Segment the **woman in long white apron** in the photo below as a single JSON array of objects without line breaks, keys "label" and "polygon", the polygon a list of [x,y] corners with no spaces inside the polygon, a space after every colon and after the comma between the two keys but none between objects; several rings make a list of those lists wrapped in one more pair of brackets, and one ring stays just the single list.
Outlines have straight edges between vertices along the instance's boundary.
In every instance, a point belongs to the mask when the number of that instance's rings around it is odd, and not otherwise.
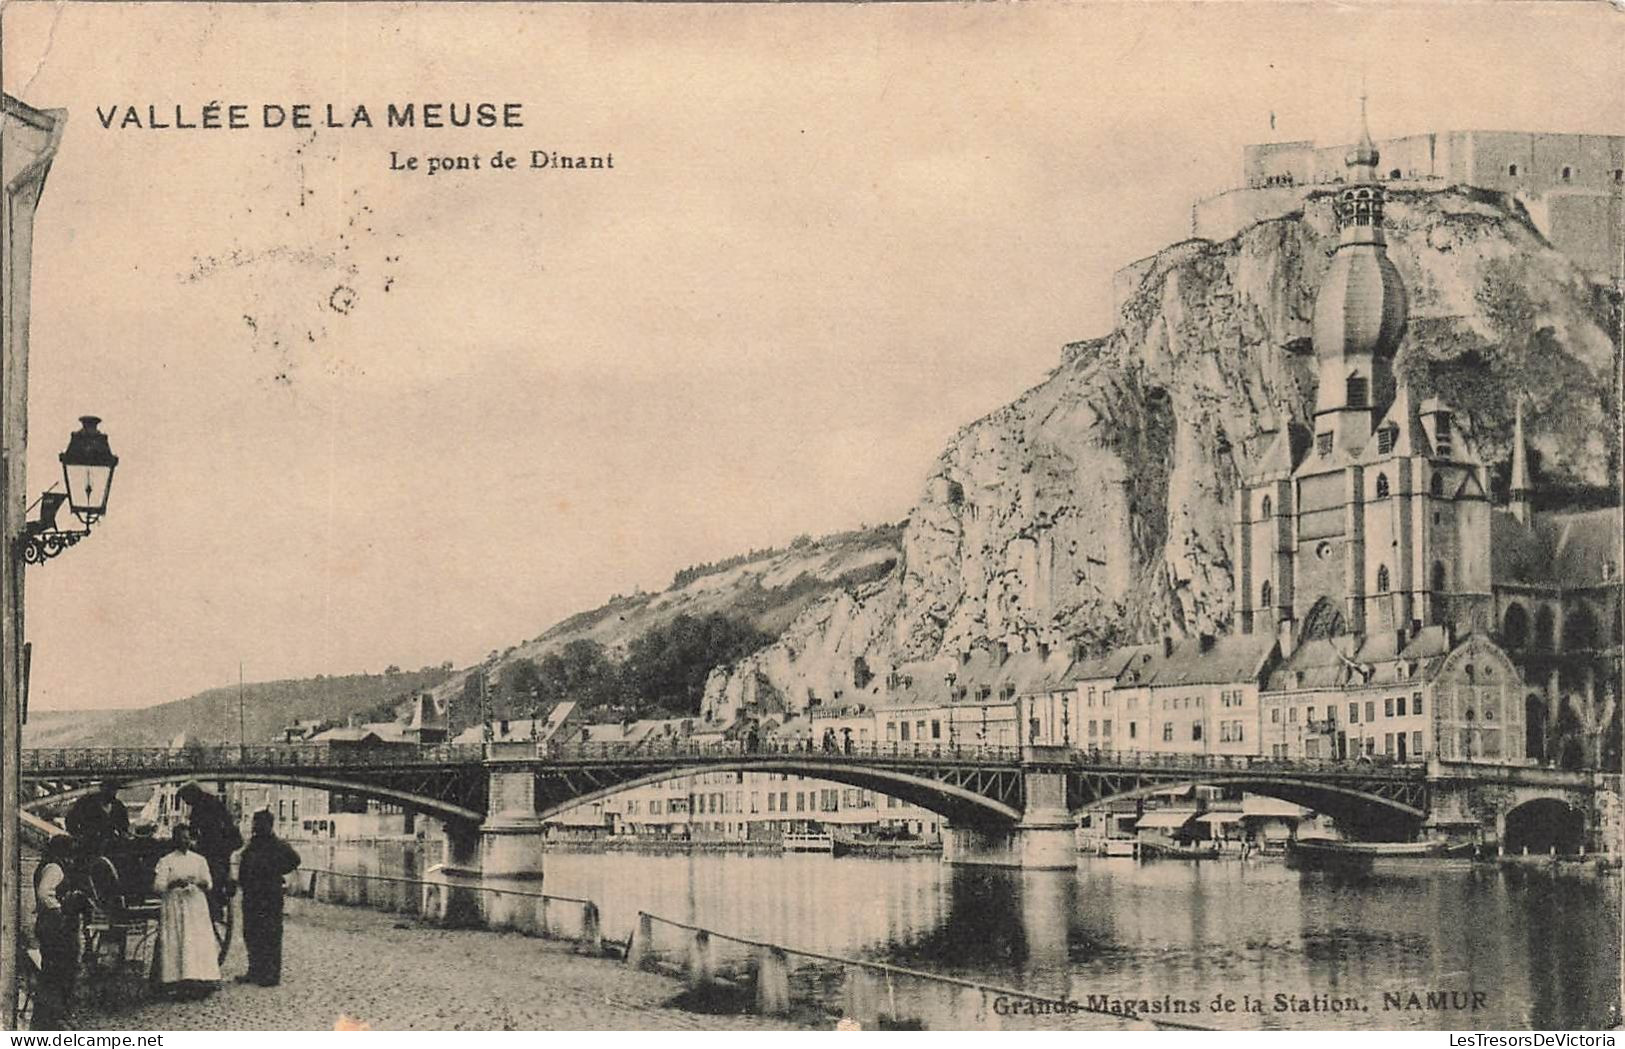
[{"label": "woman in long white apron", "polygon": [[159,860],[155,868],[154,887],[161,895],[158,935],[154,953],[153,978],[163,989],[178,996],[203,996],[216,989],[221,979],[218,958],[218,947],[211,920],[207,894],[213,883],[207,861],[192,849],[193,837],[189,826],[182,824],[173,831],[174,849]]}]

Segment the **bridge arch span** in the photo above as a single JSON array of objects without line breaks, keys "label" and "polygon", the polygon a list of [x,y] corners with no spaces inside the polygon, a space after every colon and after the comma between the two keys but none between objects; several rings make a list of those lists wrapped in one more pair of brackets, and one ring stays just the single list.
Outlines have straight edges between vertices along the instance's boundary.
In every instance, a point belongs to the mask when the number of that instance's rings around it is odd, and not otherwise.
[{"label": "bridge arch span", "polygon": [[1232,787],[1300,805],[1332,817],[1339,826],[1362,838],[1391,837],[1397,831],[1408,836],[1425,821],[1427,814],[1423,807],[1343,785],[1282,775],[1227,775],[1220,773],[1183,780],[1169,780],[1145,784],[1132,789],[1105,793],[1085,801],[1085,806],[1102,805],[1117,801],[1136,800],[1165,793],[1169,790],[1199,786]]},{"label": "bridge arch span", "polygon": [[[398,805],[451,824],[478,825],[486,818],[483,812],[446,801],[383,785],[320,775],[283,773],[246,769],[173,772],[161,775],[120,778],[121,787],[140,787],[192,781],[205,782],[235,782],[294,786],[349,794]],[[20,807],[26,812],[35,813],[68,804],[95,791],[98,785],[93,782],[26,800]]]},{"label": "bridge arch span", "polygon": [[[675,765],[637,775],[591,790],[562,797],[558,781],[544,773],[538,785],[539,819],[553,819],[572,808],[608,798],[623,791],[676,778],[717,773],[779,773],[877,791],[941,815],[948,823],[956,825],[1013,825],[1021,821],[1019,775],[1008,803],[958,784],[890,769],[862,767],[848,762],[783,759],[754,759],[692,766]],[[817,812],[807,812],[801,818],[817,819]]]},{"label": "bridge arch span", "polygon": [[1501,842],[1508,855],[1517,855],[1527,850],[1531,854],[1546,854],[1554,849],[1559,854],[1577,853],[1586,841],[1586,815],[1565,797],[1541,796],[1523,801],[1507,811],[1504,817],[1504,829]]}]

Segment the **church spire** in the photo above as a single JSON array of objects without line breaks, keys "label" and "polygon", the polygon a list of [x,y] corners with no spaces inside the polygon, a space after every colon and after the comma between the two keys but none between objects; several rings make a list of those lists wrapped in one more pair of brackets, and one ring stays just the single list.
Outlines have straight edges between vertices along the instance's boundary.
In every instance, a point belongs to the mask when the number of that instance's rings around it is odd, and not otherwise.
[{"label": "church spire", "polygon": [[1345,163],[1349,171],[1349,181],[1353,183],[1369,183],[1377,181],[1377,167],[1380,159],[1380,155],[1370,134],[1367,111],[1367,96],[1362,86],[1362,93],[1360,97],[1361,129],[1360,137],[1355,147],[1345,158]]},{"label": "church spire", "polygon": [[1515,421],[1510,484],[1510,510],[1521,523],[1529,524],[1531,512],[1530,498],[1531,490],[1527,460],[1527,448],[1524,430],[1522,397],[1518,397],[1515,407]]}]

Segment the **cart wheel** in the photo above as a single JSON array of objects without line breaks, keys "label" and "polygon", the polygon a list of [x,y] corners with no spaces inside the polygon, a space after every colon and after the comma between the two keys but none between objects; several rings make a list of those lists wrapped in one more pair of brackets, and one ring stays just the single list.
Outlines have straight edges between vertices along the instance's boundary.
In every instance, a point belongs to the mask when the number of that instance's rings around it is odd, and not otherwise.
[{"label": "cart wheel", "polygon": [[234,928],[234,913],[231,897],[227,897],[221,904],[219,915],[213,917],[213,926],[216,939],[219,946],[218,957],[217,961],[223,965],[229,952],[232,940]]},{"label": "cart wheel", "polygon": [[88,894],[93,903],[102,911],[113,911],[119,903],[122,889],[120,876],[116,867],[109,858],[103,855],[99,855],[87,861],[83,874]]}]

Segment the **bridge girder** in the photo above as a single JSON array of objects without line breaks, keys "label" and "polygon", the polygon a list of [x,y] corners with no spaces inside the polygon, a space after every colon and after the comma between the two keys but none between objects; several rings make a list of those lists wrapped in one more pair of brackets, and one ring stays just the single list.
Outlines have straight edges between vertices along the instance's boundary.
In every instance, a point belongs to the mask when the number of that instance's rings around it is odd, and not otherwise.
[{"label": "bridge girder", "polygon": [[536,799],[540,817],[547,820],[575,806],[599,800],[621,791],[684,776],[731,772],[778,773],[800,776],[876,791],[933,811],[955,825],[1015,824],[1021,820],[1023,799],[1022,773],[1019,767],[917,762],[861,764],[838,760],[815,760],[782,756],[744,757],[736,760],[698,764],[678,758],[655,757],[640,762],[612,761],[550,764],[537,769]]},{"label": "bridge girder", "polygon": [[[488,782],[483,766],[473,766],[468,769],[422,769],[368,770],[373,778],[366,780],[316,774],[308,771],[282,771],[266,769],[202,769],[117,777],[125,786],[136,787],[191,781],[278,784],[361,796],[401,806],[432,817],[454,823],[477,824],[484,820]],[[22,810],[36,813],[64,805],[93,792],[100,781],[109,777],[108,770],[97,770],[93,776],[71,778],[58,774],[48,784],[56,789],[23,802]]]}]

